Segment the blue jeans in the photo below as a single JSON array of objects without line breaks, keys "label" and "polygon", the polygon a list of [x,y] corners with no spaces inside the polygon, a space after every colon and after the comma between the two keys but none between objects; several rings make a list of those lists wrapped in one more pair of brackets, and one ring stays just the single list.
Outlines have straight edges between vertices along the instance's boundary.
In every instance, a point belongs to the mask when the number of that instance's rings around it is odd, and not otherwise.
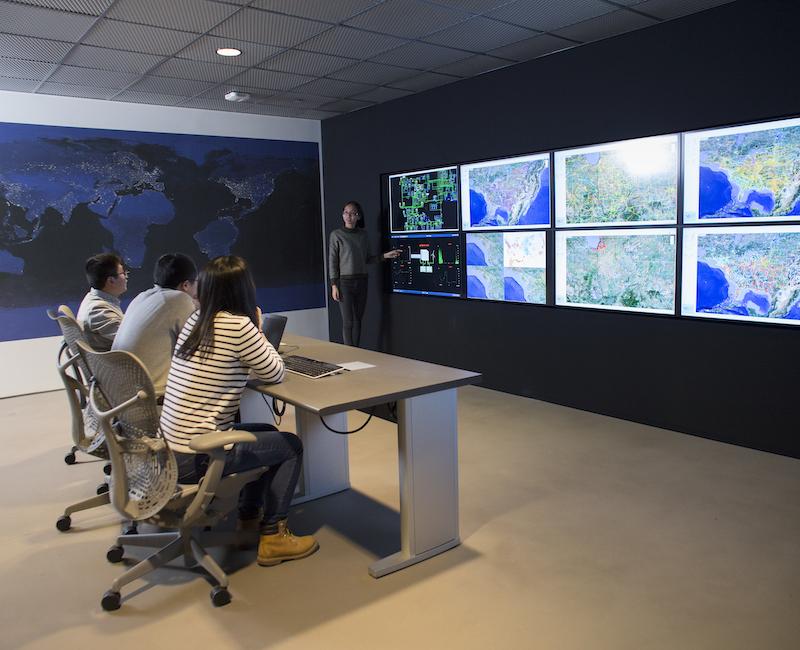
[{"label": "blue jeans", "polygon": [[[261,467],[269,468],[259,479],[248,484],[242,489],[239,502],[239,516],[243,519],[254,518],[262,509],[261,530],[263,535],[277,532],[277,522],[287,517],[302,465],[303,448],[301,440],[293,434],[276,430],[274,426],[266,424],[235,424],[235,429],[261,433],[256,443],[237,443],[228,451],[222,476]],[[205,474],[209,460],[206,454],[195,454],[175,453],[181,483],[197,483]]]}]

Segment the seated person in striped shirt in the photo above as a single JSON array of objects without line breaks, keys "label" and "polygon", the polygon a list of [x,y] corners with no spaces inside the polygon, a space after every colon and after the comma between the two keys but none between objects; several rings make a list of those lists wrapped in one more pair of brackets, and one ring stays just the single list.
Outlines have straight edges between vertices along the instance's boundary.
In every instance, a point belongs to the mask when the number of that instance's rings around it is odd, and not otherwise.
[{"label": "seated person in striped shirt", "polygon": [[283,381],[284,362],[260,330],[261,313],[256,304],[255,286],[245,260],[236,256],[225,256],[212,259],[200,274],[198,282],[199,310],[189,317],[178,339],[168,376],[161,419],[161,428],[178,461],[179,481],[187,483],[199,481],[207,467],[207,455],[194,453],[188,445],[190,436],[234,428],[258,433],[258,442],[235,444],[228,452],[223,475],[260,467],[270,468],[259,480],[247,485],[240,496],[239,514],[241,527],[246,528],[258,525],[261,533],[258,552],[258,564],[269,567],[283,561],[303,558],[317,550],[318,544],[312,536],[294,536],[286,525],[288,511],[302,465],[302,441],[293,434],[279,431],[267,424],[233,424],[249,373],[264,382],[275,383]]},{"label": "seated person in striped shirt", "polygon": [[85,270],[87,281],[91,288],[82,301],[76,317],[83,329],[88,343],[96,350],[104,352],[110,350],[123,317],[123,313],[119,298],[127,289],[128,271],[124,269],[123,261],[119,256],[111,253],[104,253],[93,256],[86,261]]}]

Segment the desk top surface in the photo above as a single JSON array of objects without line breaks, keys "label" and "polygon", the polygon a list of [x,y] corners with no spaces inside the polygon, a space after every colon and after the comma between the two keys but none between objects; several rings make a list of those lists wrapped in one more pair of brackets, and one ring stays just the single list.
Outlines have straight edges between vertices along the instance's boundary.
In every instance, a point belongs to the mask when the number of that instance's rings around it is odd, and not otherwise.
[{"label": "desk top surface", "polygon": [[375,367],[345,372],[316,379],[311,379],[287,371],[283,382],[279,384],[260,384],[256,381],[249,382],[248,387],[312,412],[324,415],[398,400],[478,382],[481,376],[477,373],[338,344],[307,337],[286,334],[281,345],[281,351],[288,350],[288,354],[294,354],[336,364],[359,361]]}]

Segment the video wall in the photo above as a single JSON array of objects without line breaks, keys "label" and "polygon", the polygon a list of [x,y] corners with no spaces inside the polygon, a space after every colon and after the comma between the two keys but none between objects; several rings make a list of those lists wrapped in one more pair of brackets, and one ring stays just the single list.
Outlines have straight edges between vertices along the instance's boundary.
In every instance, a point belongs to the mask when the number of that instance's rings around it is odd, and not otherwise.
[{"label": "video wall", "polygon": [[392,263],[392,291],[461,298],[800,325],[800,118],[759,123],[646,138],[391,175],[388,179],[389,245],[402,251]]}]

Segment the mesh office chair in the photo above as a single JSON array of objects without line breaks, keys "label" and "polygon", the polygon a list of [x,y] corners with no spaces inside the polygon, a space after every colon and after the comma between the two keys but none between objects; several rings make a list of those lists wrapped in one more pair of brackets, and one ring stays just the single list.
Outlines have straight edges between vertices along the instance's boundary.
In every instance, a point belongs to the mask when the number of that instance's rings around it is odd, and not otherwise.
[{"label": "mesh office chair", "polygon": [[[104,437],[100,429],[99,423],[89,402],[89,371],[78,352],[76,342],[84,339],[82,330],[68,306],[61,305],[56,312],[48,310],[48,316],[58,323],[64,337],[57,359],[57,368],[65,388],[71,416],[72,450],[65,456],[65,462],[70,465],[76,462],[75,452],[80,451],[97,458],[108,459]],[[57,530],[64,532],[71,528],[71,515],[77,512],[109,504],[108,484],[104,482],[97,487],[97,495],[66,507],[63,514],[56,522]],[[110,463],[104,466],[105,473],[109,475],[111,468]]]},{"label": "mesh office chair", "polygon": [[177,484],[178,472],[175,458],[160,430],[155,391],[148,373],[134,355],[123,351],[95,352],[83,343],[78,343],[79,350],[94,377],[90,397],[104,431],[112,465],[111,484],[111,503],[123,518],[151,523],[177,531],[119,536],[106,555],[110,563],[123,560],[124,546],[158,547],[158,551],[133,566],[115,581],[102,598],[101,605],[106,612],[120,608],[122,587],[178,557],[183,556],[187,567],[199,563],[217,582],[210,595],[215,607],[230,603],[227,574],[206,552],[205,546],[228,545],[241,546],[250,533],[216,532],[209,529],[237,507],[239,494],[244,485],[257,479],[268,469],[264,467],[222,477],[226,454],[224,446],[232,443],[257,441],[257,434],[232,430],[193,436],[189,446],[195,451],[208,455],[210,462],[205,475],[199,484]]}]

